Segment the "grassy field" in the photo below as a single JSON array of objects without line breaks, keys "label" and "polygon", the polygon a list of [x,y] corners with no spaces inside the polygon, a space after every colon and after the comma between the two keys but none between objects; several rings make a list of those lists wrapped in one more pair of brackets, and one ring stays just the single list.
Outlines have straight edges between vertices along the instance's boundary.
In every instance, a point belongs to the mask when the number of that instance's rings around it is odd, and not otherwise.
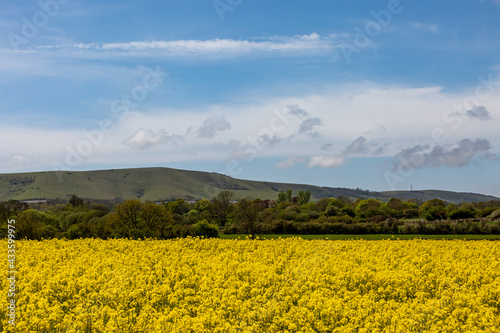
[{"label": "grassy field", "polygon": [[[259,235],[259,239],[273,239],[284,238],[299,237],[306,240],[319,239],[339,240],[354,239],[376,240],[393,239],[399,239],[404,240],[420,238],[421,239],[456,239],[479,240],[500,240],[500,235],[432,235],[410,234],[395,235],[387,234],[378,234],[356,235],[342,235],[338,234],[322,235],[301,235],[285,234],[281,235],[275,234],[270,234],[268,235]],[[222,239],[244,239],[249,235],[243,234],[220,234]]]},{"label": "grassy field", "polygon": [[299,191],[310,191],[312,200],[317,200],[321,198],[344,196],[363,199],[376,198],[384,201],[392,197],[405,199],[413,198],[425,201],[436,198],[451,202],[463,202],[486,201],[498,198],[479,194],[429,190],[419,191],[370,192],[352,189],[323,187],[309,185],[254,181],[237,179],[220,174],[167,168],[137,168],[133,169],[102,170],[77,172],[60,171],[8,174],[0,174],[0,201],[36,199],[68,199],[73,193],[83,198],[91,199],[112,200],[117,197],[125,199],[138,198],[151,201],[173,199],[178,197],[187,198],[203,198],[210,199],[221,190],[233,191],[236,198],[256,198],[276,200],[279,192],[290,188],[295,195]]}]

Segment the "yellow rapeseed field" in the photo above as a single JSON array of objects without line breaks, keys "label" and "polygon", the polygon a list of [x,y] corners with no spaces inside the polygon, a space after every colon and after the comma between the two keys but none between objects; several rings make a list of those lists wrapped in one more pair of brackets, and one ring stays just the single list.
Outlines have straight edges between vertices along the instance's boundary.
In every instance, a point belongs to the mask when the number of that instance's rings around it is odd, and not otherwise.
[{"label": "yellow rapeseed field", "polygon": [[[190,238],[167,241],[149,240],[103,240],[89,239],[73,240],[16,241],[16,265],[18,270],[16,320],[15,328],[7,324],[7,273],[4,269],[0,281],[4,295],[0,299],[1,330],[5,332],[294,332],[500,332],[500,242],[493,241],[399,240],[370,241],[356,240],[342,241],[285,239],[258,241],[242,240],[197,239]],[[1,247],[7,249],[7,241],[1,240]]]}]

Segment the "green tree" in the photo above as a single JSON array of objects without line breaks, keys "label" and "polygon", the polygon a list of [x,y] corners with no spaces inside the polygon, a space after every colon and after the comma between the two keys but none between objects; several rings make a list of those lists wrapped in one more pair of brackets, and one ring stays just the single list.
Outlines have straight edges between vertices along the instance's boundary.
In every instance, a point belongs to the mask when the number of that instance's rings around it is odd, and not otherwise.
[{"label": "green tree", "polygon": [[292,191],[293,190],[289,189],[284,192],[282,191],[278,193],[278,198],[277,203],[279,204],[283,202],[292,202]]},{"label": "green tree", "polygon": [[195,224],[192,228],[192,230],[193,236],[197,236],[201,237],[202,236],[206,238],[218,238],[219,236],[219,232],[218,227],[214,225],[209,223],[208,221],[204,219]]},{"label": "green tree", "polygon": [[309,191],[299,191],[298,196],[299,200],[299,204],[302,205],[307,204],[309,201],[311,196],[311,192]]},{"label": "green tree", "polygon": [[277,203],[280,204],[278,203],[286,202],[287,200],[287,196],[285,192],[279,192],[278,195]]},{"label": "green tree", "polygon": [[71,206],[75,207],[79,206],[83,206],[85,204],[84,199],[83,199],[79,197],[75,194],[73,194],[70,198],[68,202]]},{"label": "green tree", "polygon": [[231,211],[232,207],[232,201],[234,197],[234,193],[229,191],[221,191],[218,195],[213,198],[211,204],[211,210],[212,214],[217,222],[221,226],[225,226],[229,215]]},{"label": "green tree", "polygon": [[383,204],[381,201],[374,199],[363,199],[365,200],[360,200],[356,206],[355,211],[357,215],[364,218],[376,215],[383,215],[383,210],[382,212],[381,208]]},{"label": "green tree", "polygon": [[149,201],[141,205],[140,219],[140,223],[139,227],[144,230],[146,237],[164,237],[165,231],[169,225],[173,224],[172,215],[166,210],[164,206],[156,204],[150,201]]},{"label": "green tree", "polygon": [[183,215],[190,211],[190,205],[184,199],[180,198],[178,198],[178,199],[174,201],[170,201],[166,203],[166,207],[168,211],[172,214],[178,214],[182,216]]},{"label": "green tree", "polygon": [[238,221],[241,225],[243,230],[249,233],[254,240],[256,231],[256,224],[258,220],[258,215],[260,211],[260,206],[259,202],[245,199],[239,199],[236,210],[236,216]]},{"label": "green tree", "polygon": [[117,205],[116,204],[114,209],[119,220],[124,226],[131,228],[137,228],[139,227],[141,208],[141,201],[137,199],[130,199],[123,202]]},{"label": "green tree", "polygon": [[38,211],[34,209],[30,209],[23,211],[19,214],[16,225],[17,231],[16,229],[17,238],[21,239],[24,238],[31,239],[50,238],[54,237],[56,233],[59,226],[59,222],[57,218],[53,215]]},{"label": "green tree", "polygon": [[18,216],[19,213],[28,209],[29,209],[29,205],[27,203],[21,202],[17,200],[10,200],[8,201],[0,204],[0,217],[1,221],[5,221],[14,216]]},{"label": "green tree", "polygon": [[430,220],[428,221],[433,221],[437,219],[446,219],[447,216],[446,211],[446,206],[445,202],[439,199],[434,199],[424,202],[419,208],[420,216],[425,219]]}]

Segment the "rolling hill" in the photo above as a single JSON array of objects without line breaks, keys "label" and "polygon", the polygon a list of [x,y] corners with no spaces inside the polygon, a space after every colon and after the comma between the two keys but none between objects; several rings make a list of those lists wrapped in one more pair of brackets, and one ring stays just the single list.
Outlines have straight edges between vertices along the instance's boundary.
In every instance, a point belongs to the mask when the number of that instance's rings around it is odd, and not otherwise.
[{"label": "rolling hill", "polygon": [[499,198],[480,194],[431,190],[419,191],[399,191],[377,192],[355,189],[323,187],[309,185],[280,183],[244,180],[232,178],[221,174],[165,168],[137,168],[135,169],[119,169],[75,172],[71,171],[57,171],[9,174],[0,174],[0,201],[14,200],[47,199],[68,199],[73,193],[83,198],[99,200],[105,200],[139,198],[143,200],[172,200],[179,197],[191,200],[195,200],[204,198],[209,199],[216,195],[220,190],[229,190],[234,192],[237,198],[246,197],[268,199],[276,199],[279,192],[291,189],[295,195],[299,190],[310,191],[313,200],[330,197],[347,196],[353,198],[373,198],[384,200],[392,198],[427,200],[437,198],[453,203],[495,200]]}]

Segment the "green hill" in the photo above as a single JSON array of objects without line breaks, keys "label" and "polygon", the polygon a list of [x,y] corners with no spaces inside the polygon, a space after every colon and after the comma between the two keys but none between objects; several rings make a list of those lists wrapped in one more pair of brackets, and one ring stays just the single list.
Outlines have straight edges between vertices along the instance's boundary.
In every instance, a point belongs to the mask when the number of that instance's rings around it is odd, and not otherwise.
[{"label": "green hill", "polygon": [[83,198],[105,200],[139,198],[143,200],[171,200],[179,197],[191,200],[206,198],[210,199],[221,190],[229,190],[235,193],[237,198],[246,197],[268,199],[276,199],[279,192],[291,189],[295,195],[300,190],[311,192],[312,198],[316,200],[329,197],[347,196],[353,198],[374,198],[382,200],[387,200],[392,197],[407,199],[411,198],[425,200],[436,198],[451,202],[466,202],[494,200],[499,198],[479,194],[442,191],[406,191],[376,192],[354,189],[323,187],[308,185],[253,181],[236,179],[222,174],[164,168],[141,168],[137,169],[126,169],[72,172],[60,171],[8,174],[0,174],[0,202],[12,199],[18,200],[41,199],[68,199],[73,193]]}]

